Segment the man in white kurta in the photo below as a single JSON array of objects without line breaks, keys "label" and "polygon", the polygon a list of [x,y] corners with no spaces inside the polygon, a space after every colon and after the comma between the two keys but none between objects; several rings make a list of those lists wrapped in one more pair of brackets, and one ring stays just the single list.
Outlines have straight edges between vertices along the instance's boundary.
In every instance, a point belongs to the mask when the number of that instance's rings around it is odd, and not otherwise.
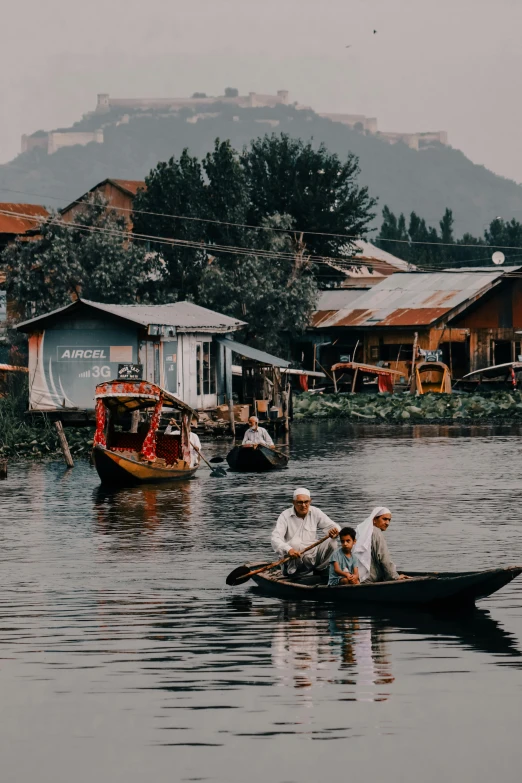
[{"label": "man in white kurta", "polygon": [[249,429],[247,429],[243,438],[242,445],[252,446],[255,445],[262,445],[270,447],[273,447],[273,441],[265,428],[259,426],[257,417],[253,416],[249,418]]},{"label": "man in white kurta", "polygon": [[[190,432],[190,443],[191,467],[196,467],[200,461],[200,456],[199,452],[201,448],[201,443],[199,437],[192,429]],[[164,432],[165,435],[181,435],[178,424],[175,419],[171,419]]]},{"label": "man in white kurta", "polygon": [[[272,533],[271,541],[273,549],[282,557],[289,555],[293,559],[284,565],[284,573],[288,574],[310,572],[308,571],[327,569],[331,554],[338,548],[335,539],[339,533],[340,527],[318,508],[311,505],[311,494],[306,488],[297,488],[293,495],[293,506],[285,510],[279,517]],[[299,552],[318,539],[323,538],[327,533],[331,538],[300,557]]]}]

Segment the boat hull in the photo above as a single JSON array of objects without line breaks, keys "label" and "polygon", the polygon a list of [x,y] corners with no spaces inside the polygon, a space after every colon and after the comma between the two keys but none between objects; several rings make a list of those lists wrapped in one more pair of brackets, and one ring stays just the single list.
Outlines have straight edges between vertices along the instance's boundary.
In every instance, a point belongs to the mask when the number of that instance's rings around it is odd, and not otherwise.
[{"label": "boat hull", "polygon": [[190,479],[196,473],[197,467],[186,469],[162,467],[127,457],[110,450],[96,446],[93,451],[93,458],[96,469],[103,484],[108,485],[128,485],[146,483],[170,482]]},{"label": "boat hull", "polygon": [[259,445],[254,448],[250,447],[236,446],[228,453],[226,458],[231,470],[238,472],[264,472],[281,469],[287,466],[289,459],[287,455],[264,446]]},{"label": "boat hull", "polygon": [[[328,587],[320,576],[310,575],[294,581],[281,576],[275,577],[265,573],[256,575],[252,578],[264,593],[280,598],[293,600],[309,600],[341,604],[347,609],[373,605],[381,607],[387,606],[470,605],[502,588],[522,572],[522,567],[515,566],[507,568],[473,572],[455,573],[419,573],[411,574],[411,579],[376,583],[370,583],[354,586],[342,586]],[[262,563],[251,565],[252,569],[262,567]]]}]

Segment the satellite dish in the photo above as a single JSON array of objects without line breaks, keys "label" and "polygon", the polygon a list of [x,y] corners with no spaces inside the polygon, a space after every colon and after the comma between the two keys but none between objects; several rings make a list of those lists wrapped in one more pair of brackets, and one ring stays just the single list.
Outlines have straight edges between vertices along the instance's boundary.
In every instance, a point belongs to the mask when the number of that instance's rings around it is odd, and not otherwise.
[{"label": "satellite dish", "polygon": [[495,265],[499,265],[503,264],[505,260],[505,254],[499,251],[495,251],[492,256],[492,260]]}]

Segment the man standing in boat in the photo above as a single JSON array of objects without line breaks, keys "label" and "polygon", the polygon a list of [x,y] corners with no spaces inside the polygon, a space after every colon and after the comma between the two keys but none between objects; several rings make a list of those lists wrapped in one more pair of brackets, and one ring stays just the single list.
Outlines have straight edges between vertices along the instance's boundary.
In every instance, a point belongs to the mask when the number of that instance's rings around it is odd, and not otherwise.
[{"label": "man standing in boat", "polygon": [[272,439],[266,429],[259,427],[259,419],[255,416],[251,416],[248,421],[249,425],[249,429],[246,430],[242,443],[243,446],[254,446],[263,445],[267,447],[274,448],[274,444]]},{"label": "man standing in boat", "polygon": [[[340,527],[318,508],[311,505],[311,494],[307,488],[297,488],[293,494],[293,506],[282,512],[277,521],[271,537],[272,548],[282,557],[289,556],[293,559],[284,565],[284,573],[289,575],[297,572],[302,573],[321,570],[328,568],[330,556],[337,548],[337,544],[334,540],[338,535]],[[298,552],[327,534],[331,538],[300,557]]]}]

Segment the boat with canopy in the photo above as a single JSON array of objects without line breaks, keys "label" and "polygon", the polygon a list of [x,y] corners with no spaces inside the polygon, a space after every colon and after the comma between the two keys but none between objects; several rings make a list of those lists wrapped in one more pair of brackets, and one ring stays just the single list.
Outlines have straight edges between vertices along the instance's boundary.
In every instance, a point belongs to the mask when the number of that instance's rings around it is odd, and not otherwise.
[{"label": "boat with canopy", "polygon": [[[109,485],[131,484],[147,482],[159,482],[189,479],[195,474],[198,466],[191,463],[190,434],[190,423],[192,418],[198,419],[196,411],[169,392],[154,384],[143,380],[129,381],[116,380],[97,385],[95,394],[96,406],[96,429],[93,446],[93,460],[102,483]],[[136,431],[116,429],[117,420],[136,412],[151,412],[148,427]],[[168,436],[158,432],[163,408],[180,412],[179,433]]]}]

